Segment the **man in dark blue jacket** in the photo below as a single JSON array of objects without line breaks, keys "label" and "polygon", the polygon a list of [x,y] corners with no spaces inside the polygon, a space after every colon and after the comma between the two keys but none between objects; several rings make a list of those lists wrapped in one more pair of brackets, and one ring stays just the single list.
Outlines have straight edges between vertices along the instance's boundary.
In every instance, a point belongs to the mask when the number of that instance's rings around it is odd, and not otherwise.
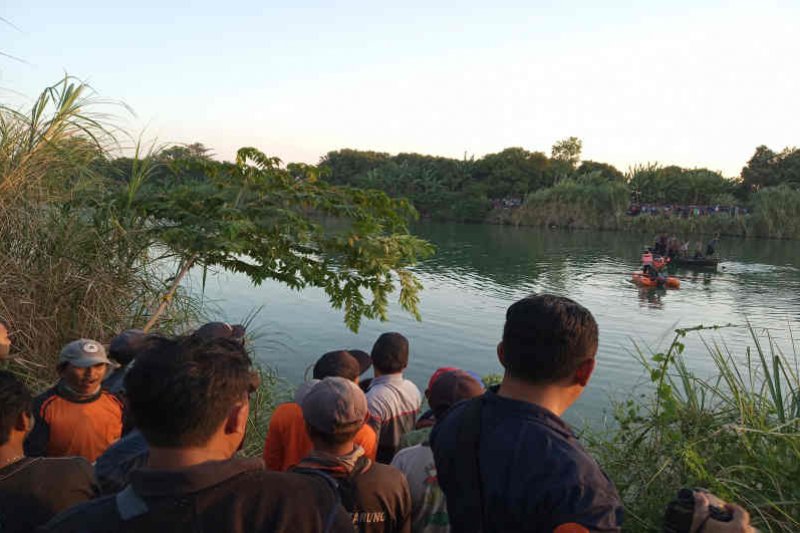
[{"label": "man in dark blue jacket", "polygon": [[598,343],[598,326],[590,312],[572,300],[552,295],[538,295],[522,299],[508,308],[502,340],[498,346],[498,357],[506,372],[501,385],[482,396],[455,406],[435,428],[431,440],[440,484],[445,493],[453,533],[508,531],[572,533],[621,531],[622,504],[615,488],[596,462],[583,448],[561,416],[580,396],[592,375]]}]

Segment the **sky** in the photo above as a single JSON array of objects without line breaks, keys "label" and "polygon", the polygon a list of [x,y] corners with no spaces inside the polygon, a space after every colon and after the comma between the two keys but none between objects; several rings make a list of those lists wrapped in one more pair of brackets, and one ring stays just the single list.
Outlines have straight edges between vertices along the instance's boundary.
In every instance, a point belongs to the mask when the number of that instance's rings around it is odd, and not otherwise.
[{"label": "sky", "polygon": [[514,145],[548,153],[554,141],[573,135],[583,139],[583,159],[610,162],[622,170],[645,162],[707,167],[735,177],[760,144],[779,149],[800,144],[800,37],[800,1],[548,1],[418,2],[214,0],[110,2],[106,0],[4,0],[0,10],[0,62],[0,103],[24,107],[45,87],[67,74],[89,82],[100,98],[126,104],[136,115],[119,106],[108,108],[131,134],[159,144],[202,142],[222,158],[231,158],[241,146],[254,146],[285,161],[317,162],[327,151],[344,148],[476,158]]}]

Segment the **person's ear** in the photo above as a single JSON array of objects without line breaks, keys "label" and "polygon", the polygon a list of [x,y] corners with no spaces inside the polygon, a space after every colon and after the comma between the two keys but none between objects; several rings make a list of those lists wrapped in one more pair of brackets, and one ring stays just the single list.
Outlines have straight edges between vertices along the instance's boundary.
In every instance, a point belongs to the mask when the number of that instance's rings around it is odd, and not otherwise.
[{"label": "person's ear", "polygon": [[585,387],[588,383],[591,376],[595,368],[596,361],[594,357],[592,357],[582,362],[576,370],[575,375],[575,380],[580,386]]},{"label": "person's ear", "polygon": [[22,432],[26,434],[30,432],[33,428],[34,421],[32,416],[30,413],[22,412],[18,416],[15,422],[14,426],[14,430]]},{"label": "person's ear", "polygon": [[504,349],[504,345],[502,341],[500,341],[497,346],[497,351],[498,359],[501,365],[505,368],[506,368],[505,354]]},{"label": "person's ear", "polygon": [[245,399],[244,401],[236,404],[229,411],[224,427],[226,435],[239,434],[244,435],[246,429],[249,413],[249,402]]}]

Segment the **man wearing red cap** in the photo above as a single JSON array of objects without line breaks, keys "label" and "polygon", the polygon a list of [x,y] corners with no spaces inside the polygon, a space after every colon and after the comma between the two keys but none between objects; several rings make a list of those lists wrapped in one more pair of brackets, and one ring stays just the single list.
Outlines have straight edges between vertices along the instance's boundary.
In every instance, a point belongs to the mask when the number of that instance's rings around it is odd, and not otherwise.
[{"label": "man wearing red cap", "polygon": [[[423,443],[400,450],[394,458],[391,464],[405,474],[408,481],[412,500],[412,530],[416,533],[449,533],[450,529],[445,497],[439,485],[434,457],[427,438]],[[470,399],[483,394],[484,388],[473,376],[463,370],[451,369],[443,372],[437,371],[431,379],[431,384],[426,393],[433,415],[433,421],[443,418],[448,409],[461,401]]]}]

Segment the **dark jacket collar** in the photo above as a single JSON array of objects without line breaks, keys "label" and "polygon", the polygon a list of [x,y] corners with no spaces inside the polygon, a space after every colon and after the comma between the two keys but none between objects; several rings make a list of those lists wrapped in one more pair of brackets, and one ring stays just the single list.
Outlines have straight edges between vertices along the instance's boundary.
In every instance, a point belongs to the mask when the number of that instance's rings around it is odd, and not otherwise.
[{"label": "dark jacket collar", "polygon": [[499,385],[489,388],[484,395],[484,399],[488,404],[493,405],[507,412],[512,412],[549,428],[567,438],[575,438],[574,433],[566,422],[561,418],[549,410],[543,407],[533,403],[507,398],[498,395]]},{"label": "dark jacket collar", "polygon": [[223,482],[242,473],[264,469],[263,461],[258,458],[243,459],[235,458],[225,461],[211,461],[182,469],[165,471],[146,468],[133,471],[130,477],[132,485],[137,494],[143,497],[152,496],[174,496],[195,493]]},{"label": "dark jacket collar", "polygon": [[55,387],[56,393],[57,395],[62,397],[73,403],[89,403],[98,399],[103,392],[102,385],[96,393],[88,396],[81,396],[76,393],[63,382],[63,380],[60,380]]}]

